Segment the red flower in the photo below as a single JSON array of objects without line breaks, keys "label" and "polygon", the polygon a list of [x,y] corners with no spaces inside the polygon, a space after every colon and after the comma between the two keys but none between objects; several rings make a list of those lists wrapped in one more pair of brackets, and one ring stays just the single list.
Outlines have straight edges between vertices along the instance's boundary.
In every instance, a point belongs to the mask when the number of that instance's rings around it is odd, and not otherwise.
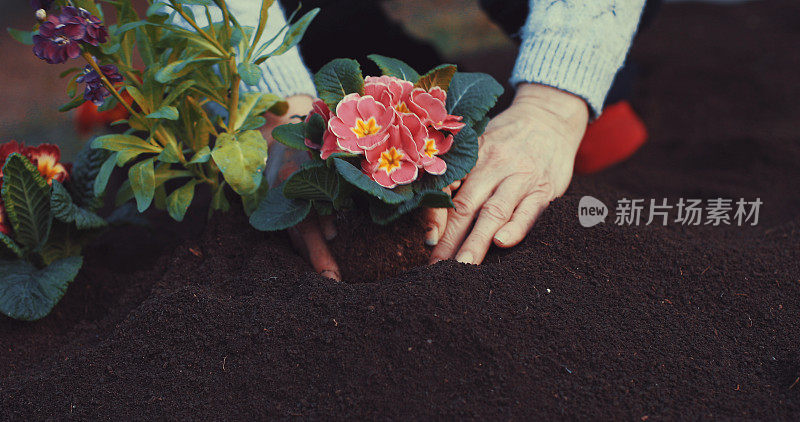
[{"label": "red flower", "polygon": [[2,186],[3,169],[2,169],[9,155],[16,152],[24,155],[25,145],[16,141],[10,141],[0,145],[0,186]]},{"label": "red flower", "polygon": [[63,183],[68,177],[68,168],[60,162],[61,157],[60,150],[57,146],[50,144],[42,144],[37,147],[29,147],[25,148],[25,154],[37,168],[48,184],[52,184],[53,179]]}]

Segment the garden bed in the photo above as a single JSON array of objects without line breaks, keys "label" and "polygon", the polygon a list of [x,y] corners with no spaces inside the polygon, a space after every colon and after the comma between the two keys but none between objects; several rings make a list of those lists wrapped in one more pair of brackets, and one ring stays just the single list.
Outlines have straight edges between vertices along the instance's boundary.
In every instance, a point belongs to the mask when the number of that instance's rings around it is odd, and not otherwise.
[{"label": "garden bed", "polygon": [[[527,416],[640,419],[718,417],[794,419],[800,408],[800,257],[800,137],[795,117],[800,111],[800,62],[789,50],[800,42],[796,13],[786,13],[790,1],[729,7],[694,5],[669,6],[634,51],[644,74],[636,103],[653,138],[632,161],[599,176],[577,178],[566,197],[554,202],[522,245],[509,251],[492,250],[484,265],[478,267],[449,262],[410,269],[392,277],[336,283],[314,274],[282,235],[256,232],[239,213],[216,218],[204,229],[200,211],[178,227],[154,221],[155,230],[124,228],[108,233],[86,252],[87,264],[53,314],[36,324],[0,319],[0,418],[93,418],[247,419],[268,417],[407,418],[411,416],[517,418]],[[577,224],[577,200],[588,193],[612,205],[621,198],[756,198],[764,201],[759,227],[618,227],[611,222],[588,230]],[[413,238],[382,245],[387,250],[416,255],[425,247]]]}]

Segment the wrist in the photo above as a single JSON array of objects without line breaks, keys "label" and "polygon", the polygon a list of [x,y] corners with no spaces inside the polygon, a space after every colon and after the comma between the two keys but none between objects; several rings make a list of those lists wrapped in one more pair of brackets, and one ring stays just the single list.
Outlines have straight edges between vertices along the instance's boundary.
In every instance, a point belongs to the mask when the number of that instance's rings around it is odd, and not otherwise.
[{"label": "wrist", "polygon": [[566,139],[574,140],[576,150],[582,138],[589,121],[589,107],[583,99],[571,93],[546,85],[530,83],[522,83],[517,86],[516,94],[512,106],[520,109],[524,113],[541,124],[548,122],[561,127],[553,127],[564,134]]},{"label": "wrist", "polygon": [[541,108],[546,110],[566,120],[580,122],[586,121],[588,124],[589,114],[588,105],[583,99],[575,95],[557,88],[545,85],[532,83],[520,83],[517,87],[514,103],[520,105]]}]

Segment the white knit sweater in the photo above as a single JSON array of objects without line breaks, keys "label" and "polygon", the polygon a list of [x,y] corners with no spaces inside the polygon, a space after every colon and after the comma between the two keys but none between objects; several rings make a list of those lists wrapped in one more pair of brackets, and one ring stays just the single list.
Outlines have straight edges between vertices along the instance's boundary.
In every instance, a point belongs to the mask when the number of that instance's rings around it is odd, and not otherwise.
[{"label": "white knit sweater", "polygon": [[[555,87],[577,95],[587,102],[595,116],[600,114],[602,105],[617,72],[623,64],[646,0],[530,0],[530,13],[522,32],[522,43],[515,67],[510,80],[514,86],[523,82],[539,83]],[[263,78],[257,89],[287,96],[298,94],[316,95],[312,77],[302,61],[296,47],[283,55],[271,58],[262,64]],[[261,0],[228,0],[230,11],[244,25],[257,27]],[[271,8],[263,40],[270,40],[286,24],[284,14],[277,2]],[[217,22],[222,19],[221,12],[214,7],[211,18]],[[204,15],[200,6],[193,6],[199,21]],[[174,22],[182,24],[178,16]],[[279,36],[275,43],[282,41]]]}]

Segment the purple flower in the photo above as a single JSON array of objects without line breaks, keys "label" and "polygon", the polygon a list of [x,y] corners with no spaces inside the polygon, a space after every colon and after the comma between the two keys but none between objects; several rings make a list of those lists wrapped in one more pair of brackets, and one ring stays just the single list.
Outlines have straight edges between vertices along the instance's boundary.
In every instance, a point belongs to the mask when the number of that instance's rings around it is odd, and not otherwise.
[{"label": "purple flower", "polygon": [[[85,83],[84,99],[91,102],[100,107],[111,93],[103,84],[100,76],[91,66],[87,65],[84,70],[83,74],[76,79],[77,83]],[[122,82],[124,79],[120,74],[116,65],[104,65],[99,67],[103,74],[112,84]]]},{"label": "purple flower", "polygon": [[102,25],[102,21],[85,10],[69,6],[62,8],[61,15],[51,15],[40,25],[38,34],[33,36],[34,46],[33,50],[37,57],[52,64],[62,63],[71,58],[77,58],[81,53],[80,42],[96,46],[107,41],[108,35],[106,27]]},{"label": "purple flower", "polygon": [[58,16],[51,15],[39,26],[39,33],[33,36],[34,45],[33,50],[34,54],[39,58],[51,64],[57,64],[65,62],[69,58],[78,58],[82,52],[77,40],[84,35],[83,27],[63,24]]},{"label": "purple flower", "polygon": [[66,25],[71,26],[78,26],[82,28],[83,36],[76,40],[96,46],[106,42],[108,38],[108,33],[106,28],[98,17],[92,15],[84,9],[67,6],[62,9],[61,21]]},{"label": "purple flower", "polygon": [[54,1],[55,0],[30,0],[31,7],[35,10],[41,10],[39,9],[47,10],[49,9]]}]

